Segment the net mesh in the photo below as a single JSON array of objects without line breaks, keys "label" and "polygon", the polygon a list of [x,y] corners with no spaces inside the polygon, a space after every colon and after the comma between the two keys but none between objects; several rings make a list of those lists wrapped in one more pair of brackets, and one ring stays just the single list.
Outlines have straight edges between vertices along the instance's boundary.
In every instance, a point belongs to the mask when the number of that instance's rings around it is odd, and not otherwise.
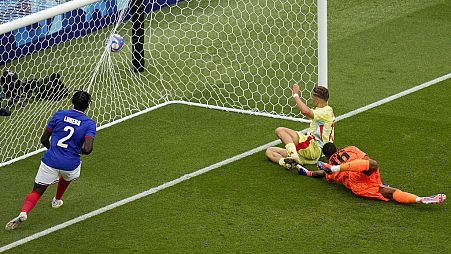
[{"label": "net mesh", "polygon": [[72,0],[50,0],[45,1],[39,0],[2,0],[0,3],[0,23],[4,23],[41,11],[58,5]]},{"label": "net mesh", "polygon": [[[170,101],[185,101],[220,107],[224,109],[234,109],[277,116],[299,117],[299,111],[293,107],[290,86],[298,82],[302,87],[301,97],[308,101],[317,82],[317,9],[316,0],[293,1],[275,0],[256,0],[242,1],[220,0],[184,1],[144,1],[146,11],[144,52],[146,67],[144,72],[134,72],[131,60],[132,54],[130,10],[129,1],[116,1],[102,1],[3,35],[4,46],[1,57],[2,85],[2,111],[11,111],[11,116],[0,116],[0,138],[1,148],[0,163],[16,158],[40,148],[39,137],[51,116],[59,109],[71,108],[70,98],[76,88],[87,90],[92,94],[93,102],[87,113],[101,126],[153,106]],[[107,45],[108,37],[114,33],[122,35],[125,41],[125,47],[118,53],[111,52]]]}]

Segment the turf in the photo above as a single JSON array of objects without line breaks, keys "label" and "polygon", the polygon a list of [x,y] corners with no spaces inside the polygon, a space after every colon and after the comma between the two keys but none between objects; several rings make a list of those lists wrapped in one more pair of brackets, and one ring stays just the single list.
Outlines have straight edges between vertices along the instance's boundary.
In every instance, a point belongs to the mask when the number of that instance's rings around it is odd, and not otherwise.
[{"label": "turf", "polygon": [[338,115],[380,99],[448,73],[451,68],[451,63],[447,59],[451,51],[451,44],[446,42],[448,38],[442,35],[442,29],[451,30],[450,14],[451,10],[451,1],[393,1],[389,3],[385,1],[374,1],[370,3],[363,1],[351,1],[352,6],[345,7],[340,4],[332,4],[330,12],[330,40],[329,44],[330,70],[329,76],[331,94],[336,95],[331,100]]},{"label": "turf", "polygon": [[[302,32],[310,26],[303,18],[312,18],[311,12],[315,10],[312,0],[305,1],[306,6],[312,5],[310,13],[303,7],[282,1],[259,1],[186,1],[146,16],[146,46],[147,70],[139,75],[131,72],[131,44],[127,43],[119,54],[109,54],[102,62],[96,75],[92,75],[104,49],[104,42],[110,32],[110,27],[15,61],[2,68],[15,70],[22,79],[41,78],[58,71],[69,90],[90,88],[94,96],[94,105],[89,112],[100,125],[168,100],[183,100],[271,113],[276,112],[292,115],[300,115],[291,105],[290,85],[298,81],[304,89],[302,96],[307,99],[316,79],[310,74],[315,63],[313,48],[308,46],[315,43],[314,34]],[[441,75],[446,74],[451,67],[445,56],[451,52],[451,47],[442,31],[451,29],[451,22],[447,22],[451,8],[449,1],[393,1],[388,4],[381,0],[369,2],[355,0],[344,3],[329,3],[329,57],[331,101],[338,115]],[[23,108],[14,108],[11,118],[0,118],[0,133],[9,133],[0,137],[0,142],[6,144],[0,155],[0,161],[4,162],[39,148],[40,144],[29,137],[38,138],[49,117],[58,109],[70,106],[68,100],[59,102],[43,101],[29,103]],[[130,22],[125,22],[117,30],[129,43]],[[20,132],[9,132],[15,128],[21,128]],[[344,99],[353,94],[353,99]]]},{"label": "turf", "polygon": [[[358,253],[388,252],[393,253],[449,253],[450,217],[449,202],[439,206],[403,205],[359,198],[341,186],[316,179],[304,178],[288,172],[267,161],[261,152],[137,201],[13,249],[12,253],[33,252],[59,252],[69,246],[72,253],[90,252],[195,253],[229,252],[315,253],[319,252]],[[303,130],[303,124],[176,105],[170,105],[99,132],[94,153],[84,158],[81,180],[70,187],[64,198],[67,203],[59,210],[50,209],[50,202],[55,188],[50,189],[30,215],[30,219],[15,232],[0,231],[0,246],[4,245],[101,207],[274,140],[273,129],[280,125]],[[395,1],[388,4],[384,1],[353,1],[343,3],[329,1],[329,42],[331,103],[338,115],[449,72],[451,46],[443,32],[450,29],[451,2],[445,1]],[[337,123],[336,141],[339,146],[357,145],[378,161],[381,167],[383,181],[395,187],[421,195],[428,195],[440,192],[449,194],[451,176],[445,168],[450,164],[449,139],[451,84],[449,80]],[[0,169],[2,190],[0,212],[0,220],[6,223],[20,208],[24,197],[30,190],[40,159],[38,155]]]},{"label": "turf", "polygon": [[[72,237],[77,235],[77,244],[70,247],[73,253],[113,251],[126,253],[131,252],[192,253],[235,252],[280,252],[289,253],[331,251],[339,252],[374,253],[382,251],[423,253],[430,252],[449,252],[449,203],[434,206],[408,205],[359,198],[340,185],[327,183],[323,180],[301,177],[267,161],[261,152],[137,201],[13,249],[12,253],[39,251],[57,252],[74,241]],[[450,113],[447,107],[449,96],[444,95],[451,81],[446,81],[388,104],[343,121],[338,125],[342,131],[337,136],[339,146],[357,145],[379,162],[383,181],[401,189],[426,196],[438,192],[450,193],[451,176],[443,166],[450,163],[450,152],[443,149],[449,145],[448,139],[440,145],[425,139],[432,121],[437,127],[434,137],[445,137],[450,120],[441,118],[441,113]],[[155,161],[141,156],[133,156],[134,163],[127,173],[117,160],[112,161],[116,166],[105,165],[103,169],[119,169],[106,182],[101,177],[110,173],[99,171],[97,162],[103,154],[118,157],[124,144],[103,138],[101,143],[109,147],[108,152],[99,147],[95,160],[85,160],[86,167],[82,180],[67,193],[65,207],[53,212],[49,205],[51,195],[47,196],[23,227],[12,233],[3,232],[1,238],[10,240],[68,219],[87,210],[91,210],[121,197],[135,193],[147,186],[153,186],[214,162],[205,152],[209,142],[200,137],[206,136],[220,140],[232,130],[225,129],[220,135],[199,135],[192,147],[180,151],[203,153],[192,160],[189,154],[180,155],[179,160],[166,164],[160,162],[171,156],[162,152]],[[265,128],[249,129],[246,123],[258,124],[258,118],[231,114],[236,119],[235,126],[244,125],[232,143],[242,142],[241,150],[233,151],[214,148],[215,158],[226,158],[255,146],[255,140],[273,140]],[[165,118],[157,111],[129,122],[128,131],[116,134],[134,140],[135,131],[143,129],[137,123],[156,114],[161,121]],[[429,119],[425,120],[421,117],[430,97],[435,97],[435,106],[444,111],[429,111]],[[189,109],[210,118],[217,113],[221,119],[225,113],[200,109]],[[152,135],[140,136],[140,142],[133,142],[135,146],[142,147],[153,140]],[[184,136],[173,136],[165,141],[166,146]],[[392,123],[401,124],[400,128],[386,129]],[[160,111],[165,113],[180,109],[168,107]],[[399,110],[407,107],[411,109],[400,114]],[[416,107],[410,106],[412,100],[418,102]],[[188,122],[186,126],[195,126],[196,122]],[[155,150],[167,150],[157,146]]]}]

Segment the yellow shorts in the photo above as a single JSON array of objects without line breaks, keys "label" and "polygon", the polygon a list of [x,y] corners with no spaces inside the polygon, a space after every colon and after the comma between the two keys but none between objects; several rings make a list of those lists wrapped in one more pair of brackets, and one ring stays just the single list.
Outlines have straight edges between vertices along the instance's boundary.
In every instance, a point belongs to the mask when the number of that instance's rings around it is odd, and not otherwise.
[{"label": "yellow shorts", "polygon": [[296,146],[298,153],[303,164],[314,164],[318,161],[322,154],[322,150],[320,146],[318,144],[313,136],[304,134],[302,132],[298,132],[299,140],[299,142]]}]

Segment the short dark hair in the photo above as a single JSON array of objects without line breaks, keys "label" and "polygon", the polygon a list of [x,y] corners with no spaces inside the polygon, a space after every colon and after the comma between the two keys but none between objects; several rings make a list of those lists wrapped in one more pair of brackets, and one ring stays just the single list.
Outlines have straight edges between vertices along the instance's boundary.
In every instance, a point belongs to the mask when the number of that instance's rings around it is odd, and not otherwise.
[{"label": "short dark hair", "polygon": [[91,96],[88,92],[82,91],[77,90],[74,94],[72,98],[72,102],[74,106],[74,108],[81,111],[85,111],[88,107],[91,101]]},{"label": "short dark hair", "polygon": [[324,145],[322,149],[323,154],[327,157],[331,157],[334,153],[336,153],[338,149],[337,148],[334,144],[335,143],[329,142],[325,144]]},{"label": "short dark hair", "polygon": [[313,89],[313,95],[321,99],[322,99],[327,102],[329,98],[329,93],[327,88],[322,86],[318,86]]}]

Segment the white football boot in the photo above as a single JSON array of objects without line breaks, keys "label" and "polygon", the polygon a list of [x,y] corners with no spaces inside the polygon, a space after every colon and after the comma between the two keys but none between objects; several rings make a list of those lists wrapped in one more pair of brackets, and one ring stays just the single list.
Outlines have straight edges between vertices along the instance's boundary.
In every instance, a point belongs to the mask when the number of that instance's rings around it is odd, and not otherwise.
[{"label": "white football boot", "polygon": [[13,230],[24,221],[27,220],[27,213],[23,212],[21,212],[18,216],[7,223],[5,227],[6,230]]},{"label": "white football boot", "polygon": [[443,203],[446,199],[447,198],[445,194],[438,194],[433,196],[427,197],[421,197],[419,201],[419,203],[428,204],[436,204]]},{"label": "white football boot", "polygon": [[64,202],[62,201],[64,200],[58,200],[54,197],[51,204],[52,206],[52,208],[58,208],[62,206]]}]

